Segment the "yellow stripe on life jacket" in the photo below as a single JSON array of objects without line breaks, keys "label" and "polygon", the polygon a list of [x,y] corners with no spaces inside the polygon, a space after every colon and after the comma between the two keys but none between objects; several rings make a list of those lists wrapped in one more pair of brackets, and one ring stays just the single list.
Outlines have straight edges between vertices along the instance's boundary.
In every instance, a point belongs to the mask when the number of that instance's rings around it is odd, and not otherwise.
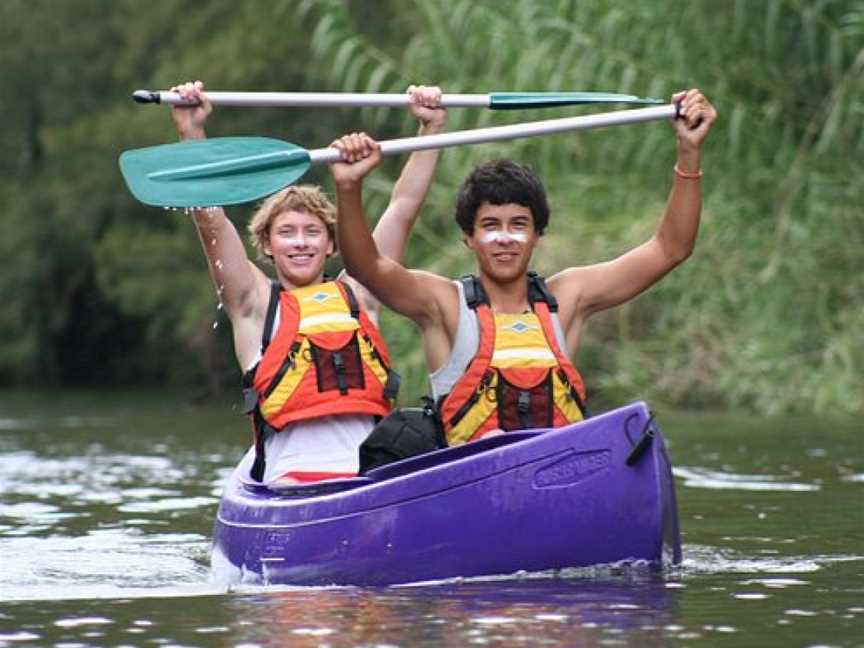
[{"label": "yellow stripe on life jacket", "polygon": [[489,376],[489,383],[480,385],[475,392],[476,402],[460,420],[447,431],[447,440],[449,445],[457,445],[468,442],[482,425],[492,416],[496,415],[497,409],[496,390],[498,382],[498,372],[491,372]]},{"label": "yellow stripe on life jacket", "polygon": [[351,315],[349,307],[334,281],[293,290],[300,308],[300,319],[298,333],[308,335],[356,330],[360,325]]},{"label": "yellow stripe on life jacket", "polygon": [[294,368],[286,373],[278,384],[268,396],[260,402],[260,407],[261,412],[265,418],[275,415],[283,405],[293,394],[303,378],[310,369],[312,364],[309,338],[305,337],[302,342],[297,352],[293,356]]},{"label": "yellow stripe on life jacket", "polygon": [[546,339],[539,319],[534,312],[515,314],[495,314],[495,347],[490,365],[497,368],[552,367],[558,365],[557,360]]},{"label": "yellow stripe on life jacket", "polygon": [[361,334],[358,338],[358,343],[363,364],[372,371],[375,376],[382,385],[387,384],[387,372],[381,361],[377,356],[369,340]]},{"label": "yellow stripe on life jacket", "polygon": [[553,403],[561,412],[569,422],[576,422],[584,419],[584,415],[575,399],[570,394],[570,389],[564,382],[557,371],[552,371],[553,395]]}]

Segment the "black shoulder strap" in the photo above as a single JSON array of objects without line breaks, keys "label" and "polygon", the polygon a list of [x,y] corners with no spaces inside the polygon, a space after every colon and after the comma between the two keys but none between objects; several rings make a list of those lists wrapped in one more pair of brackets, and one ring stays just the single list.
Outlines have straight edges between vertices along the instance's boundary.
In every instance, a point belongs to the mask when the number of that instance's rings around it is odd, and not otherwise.
[{"label": "black shoulder strap", "polygon": [[342,287],[344,288],[352,318],[356,320],[359,319],[360,308],[359,303],[354,292],[347,281],[339,281]]},{"label": "black shoulder strap", "polygon": [[481,283],[477,277],[473,275],[464,275],[458,279],[462,286],[468,308],[475,310],[479,304],[489,304],[489,299]]},{"label": "black shoulder strap", "polygon": [[528,282],[528,299],[533,309],[533,304],[539,301],[547,304],[549,311],[553,313],[558,311],[558,304],[556,299],[549,290],[543,277],[539,275],[536,271],[532,270],[527,272]]},{"label": "black shoulder strap", "polygon": [[262,349],[262,355],[269,345],[272,338],[273,328],[276,311],[279,304],[280,294],[282,290],[281,284],[277,281],[272,281],[270,299],[268,305],[262,338],[261,351]]}]

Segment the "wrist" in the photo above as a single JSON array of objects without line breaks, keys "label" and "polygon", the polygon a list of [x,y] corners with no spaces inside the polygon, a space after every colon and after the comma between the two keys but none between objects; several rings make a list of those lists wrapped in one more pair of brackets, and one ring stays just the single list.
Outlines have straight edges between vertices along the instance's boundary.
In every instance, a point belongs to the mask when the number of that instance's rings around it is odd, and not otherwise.
[{"label": "wrist", "polygon": [[360,192],[362,184],[362,180],[350,179],[334,179],[334,182],[337,192],[342,195],[352,195]]},{"label": "wrist", "polygon": [[675,166],[681,171],[687,173],[695,173],[701,170],[701,155],[699,149],[679,146],[677,158]]},{"label": "wrist", "polygon": [[206,139],[206,134],[203,128],[192,128],[194,129],[179,130],[178,133],[181,141],[193,140],[198,139]]},{"label": "wrist", "polygon": [[424,122],[419,125],[418,131],[418,135],[422,136],[426,135],[430,135],[439,133],[444,129],[444,124],[439,124],[431,122]]}]

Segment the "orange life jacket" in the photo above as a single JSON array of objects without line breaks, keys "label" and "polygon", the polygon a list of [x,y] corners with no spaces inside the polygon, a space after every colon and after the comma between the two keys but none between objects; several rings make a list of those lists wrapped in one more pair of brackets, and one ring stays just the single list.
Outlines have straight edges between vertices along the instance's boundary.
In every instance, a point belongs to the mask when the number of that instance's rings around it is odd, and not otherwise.
[{"label": "orange life jacket", "polygon": [[[342,281],[329,281],[287,291],[277,284],[273,284],[262,343],[262,359],[244,377],[244,397],[247,412],[252,414],[256,456],[252,477],[260,482],[264,472],[264,440],[270,434],[278,432],[290,423],[329,415],[360,414],[381,417],[391,411],[399,385],[399,377],[389,366],[389,353],[377,327],[361,308],[351,288]],[[280,325],[270,341],[277,305],[280,313]]]},{"label": "orange life jacket", "polygon": [[585,418],[585,390],[581,376],[559,346],[553,326],[551,314],[557,311],[557,302],[541,277],[532,271],[528,273],[530,313],[494,315],[479,279],[471,276],[461,278],[467,305],[475,311],[479,325],[479,343],[477,353],[450,392],[439,401],[439,408],[448,445],[456,445],[479,438],[493,429],[510,430],[532,428],[559,427]]}]

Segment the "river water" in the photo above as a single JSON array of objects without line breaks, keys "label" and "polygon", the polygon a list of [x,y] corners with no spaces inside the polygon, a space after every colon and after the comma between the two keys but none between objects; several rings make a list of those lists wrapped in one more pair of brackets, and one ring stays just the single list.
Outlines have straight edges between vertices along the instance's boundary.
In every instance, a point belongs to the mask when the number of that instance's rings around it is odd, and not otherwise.
[{"label": "river water", "polygon": [[249,441],[247,425],[230,403],[193,407],[166,393],[0,393],[0,647],[11,646],[237,646],[362,647],[455,646],[864,646],[864,426],[857,420],[769,419],[656,411],[674,462],[685,558],[682,566],[661,571],[611,566],[552,574],[524,574],[503,578],[384,588],[220,588],[209,582],[209,541],[221,484]]}]

